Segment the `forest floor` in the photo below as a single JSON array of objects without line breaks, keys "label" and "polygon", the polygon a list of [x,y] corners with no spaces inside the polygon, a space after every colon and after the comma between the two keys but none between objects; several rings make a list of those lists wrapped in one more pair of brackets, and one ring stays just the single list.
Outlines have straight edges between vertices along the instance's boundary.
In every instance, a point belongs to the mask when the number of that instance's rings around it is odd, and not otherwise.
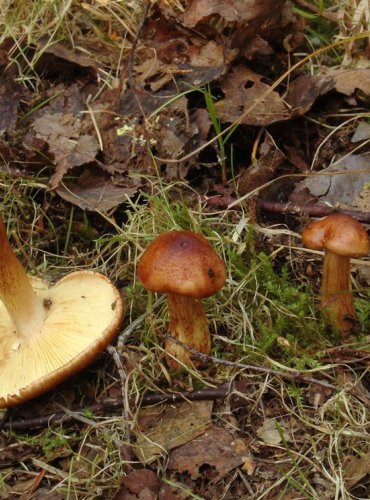
[{"label": "forest floor", "polygon": [[[0,498],[45,499],[281,499],[368,499],[370,495],[370,257],[352,259],[351,278],[357,315],[352,331],[343,337],[319,311],[323,251],[304,248],[300,233],[311,220],[335,213],[349,214],[370,228],[370,17],[368,1],[250,0],[247,7],[239,0],[89,1],[2,0],[0,8],[0,206],[11,244],[28,272],[53,282],[76,269],[92,269],[106,274],[119,289],[126,307],[119,337],[96,362],[52,390],[3,412],[0,437]],[[204,302],[212,336],[212,354],[202,358],[203,366],[192,365],[176,371],[168,367],[164,350],[169,314],[164,296],[146,291],[136,276],[138,262],[146,247],[160,233],[173,230],[191,230],[203,234],[227,265],[227,281],[221,290]]]}]

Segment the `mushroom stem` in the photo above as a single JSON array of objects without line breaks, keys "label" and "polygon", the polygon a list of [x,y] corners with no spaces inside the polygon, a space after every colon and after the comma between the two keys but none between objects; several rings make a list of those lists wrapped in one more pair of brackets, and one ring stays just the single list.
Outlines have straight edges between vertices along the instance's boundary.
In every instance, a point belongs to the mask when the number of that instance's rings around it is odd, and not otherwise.
[{"label": "mushroom stem", "polygon": [[324,260],[322,283],[321,305],[322,309],[329,319],[343,336],[348,335],[355,326],[356,314],[353,297],[351,290],[350,275],[350,258],[345,256],[338,255],[330,251],[326,250]]},{"label": "mushroom stem", "polygon": [[29,279],[22,265],[14,253],[9,243],[3,221],[0,218],[0,254],[2,262],[0,268],[0,299],[3,303],[16,328],[16,334],[20,339],[24,339],[30,336],[32,332],[37,331],[41,328],[46,315],[46,311],[42,300],[34,292]]},{"label": "mushroom stem", "polygon": [[[170,319],[169,328],[170,335],[181,342],[193,348],[201,353],[209,355],[211,350],[211,342],[208,324],[203,304],[201,300],[169,293],[167,296],[169,315]],[[168,338],[165,345],[165,352],[170,356],[167,356],[167,361],[170,367],[174,369],[181,368],[182,363],[189,365],[191,362],[190,358],[191,354],[180,345]],[[199,366],[201,362],[193,362],[194,366]],[[180,362],[175,362],[175,358]]]}]

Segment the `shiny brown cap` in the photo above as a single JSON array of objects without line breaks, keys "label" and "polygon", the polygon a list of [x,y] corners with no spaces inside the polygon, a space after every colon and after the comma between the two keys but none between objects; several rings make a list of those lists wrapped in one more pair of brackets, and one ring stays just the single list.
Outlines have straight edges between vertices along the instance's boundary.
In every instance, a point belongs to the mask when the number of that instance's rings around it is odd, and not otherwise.
[{"label": "shiny brown cap", "polygon": [[155,292],[176,294],[199,299],[213,295],[222,287],[226,279],[226,265],[215,252],[206,238],[200,234],[189,231],[172,231],[160,234],[148,247],[141,258],[138,268],[138,278],[145,288]]},{"label": "shiny brown cap", "polygon": [[370,241],[365,229],[360,222],[348,215],[337,214],[333,214],[311,223],[305,228],[302,234],[302,239],[305,246],[312,249],[325,249],[342,256],[347,257],[355,257],[366,256],[370,250]]}]

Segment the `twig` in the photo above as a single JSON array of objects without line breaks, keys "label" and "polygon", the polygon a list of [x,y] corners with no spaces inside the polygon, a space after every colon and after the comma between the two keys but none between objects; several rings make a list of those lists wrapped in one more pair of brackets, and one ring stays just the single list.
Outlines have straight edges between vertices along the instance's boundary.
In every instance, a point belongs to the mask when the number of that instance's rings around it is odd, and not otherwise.
[{"label": "twig", "polygon": [[135,83],[133,77],[132,70],[133,66],[134,56],[144,25],[149,12],[150,6],[150,0],[146,0],[144,5],[142,14],[141,19],[136,31],[135,37],[132,44],[129,57],[128,64],[128,78],[129,84],[131,89],[135,90]]},{"label": "twig", "polygon": [[168,334],[168,338],[180,345],[189,352],[191,353],[191,359],[194,359],[209,363],[231,367],[241,368],[266,374],[271,374],[289,380],[297,380],[301,382],[321,386],[333,390],[338,390],[338,387],[325,381],[320,380],[303,375],[300,371],[292,370],[285,372],[267,367],[245,364],[243,363],[230,361],[218,358],[201,353]]},{"label": "twig", "polygon": [[144,5],[141,19],[137,29],[135,37],[133,41],[128,62],[128,80],[129,86],[134,95],[136,102],[144,120],[146,121],[146,117],[145,112],[138,94],[138,90],[133,76],[133,70],[134,56],[144,25],[149,12],[151,3],[150,0],[146,0]]},{"label": "twig", "polygon": [[370,223],[370,212],[342,209],[334,207],[319,205],[300,205],[289,203],[284,203],[263,199],[258,199],[256,202],[256,207],[273,213],[298,214],[305,214],[310,216],[323,217],[335,213],[349,215],[358,220],[365,223]]},{"label": "twig", "polygon": [[[71,411],[62,411],[42,416],[16,420],[4,423],[1,428],[3,430],[27,430],[41,428],[53,424],[69,423],[75,419],[75,415],[79,413],[88,411],[95,414],[101,414],[122,408],[123,402],[121,397],[116,399],[106,399],[93,405],[83,408],[77,408]],[[184,401],[194,401],[223,399],[231,393],[232,387],[231,383],[226,383],[218,387],[181,393],[160,393],[143,395],[141,402],[141,406],[147,406],[162,403],[176,403]]]},{"label": "twig", "polygon": [[127,386],[127,378],[125,370],[122,363],[123,359],[121,354],[117,352],[116,348],[110,344],[106,349],[107,351],[112,357],[116,365],[120,379],[121,390],[122,398],[122,417],[123,415],[122,423],[124,430],[125,444],[122,446],[120,446],[120,451],[123,460],[129,465],[133,460],[131,445],[131,424],[132,420],[128,402],[126,386]]},{"label": "twig", "polygon": [[131,335],[144,321],[156,308],[164,302],[166,296],[162,296],[144,313],[137,318],[118,336],[116,344],[117,352],[121,353],[128,339]]},{"label": "twig", "polygon": [[116,347],[110,345],[106,348],[107,352],[111,355],[116,365],[120,380],[122,400],[123,418],[123,422],[125,433],[125,445],[121,447],[123,459],[128,463],[132,461],[132,450],[130,445],[131,441],[131,426],[132,418],[129,401],[127,395],[127,376],[124,367],[122,354],[126,343],[131,334],[143,323],[145,319],[159,304],[163,302],[164,298],[164,296],[154,303],[152,307],[130,324],[118,337]]}]

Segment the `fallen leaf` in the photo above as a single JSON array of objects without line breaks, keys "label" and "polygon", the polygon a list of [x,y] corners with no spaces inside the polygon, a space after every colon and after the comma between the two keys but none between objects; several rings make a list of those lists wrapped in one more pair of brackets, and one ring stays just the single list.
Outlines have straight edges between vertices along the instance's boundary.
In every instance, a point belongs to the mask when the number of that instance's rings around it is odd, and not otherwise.
[{"label": "fallen leaf", "polygon": [[341,93],[350,96],[358,89],[365,93],[365,94],[370,95],[370,68],[358,69],[349,69],[349,70],[330,68],[322,68],[321,73],[331,77],[334,79],[334,85],[336,90]]},{"label": "fallen leaf", "polygon": [[132,179],[127,176],[120,181],[116,178],[114,181],[111,176],[102,171],[98,171],[93,168],[86,168],[78,178],[77,182],[67,181],[60,182],[55,191],[65,200],[78,206],[83,210],[98,211],[106,211],[116,207],[120,204],[126,201],[137,193],[140,183],[139,179]]},{"label": "fallen leaf", "polygon": [[264,140],[260,148],[260,156],[255,162],[241,173],[238,185],[238,190],[242,195],[253,191],[263,185],[271,179],[278,168],[284,160],[285,158],[284,154],[279,150],[270,134],[266,131]]},{"label": "fallen leaf", "polygon": [[169,469],[176,470],[181,473],[188,472],[194,481],[203,473],[199,469],[205,465],[211,466],[215,470],[211,477],[206,477],[215,483],[225,476],[228,472],[244,463],[249,454],[246,444],[241,439],[236,440],[232,434],[225,428],[213,425],[203,435],[195,439],[191,442],[177,448],[170,453],[168,464]]},{"label": "fallen leaf", "polygon": [[243,48],[243,54],[246,59],[251,60],[257,55],[268,55],[273,54],[273,50],[269,43],[265,40],[258,34],[247,40]]},{"label": "fallen leaf", "polygon": [[357,209],[365,211],[369,211],[370,207],[370,187],[363,187],[363,188],[354,199],[351,205]]},{"label": "fallen leaf", "polygon": [[[270,86],[262,81],[263,76],[259,75],[246,67],[240,65],[233,68],[221,81],[221,87],[225,94],[225,98],[215,103],[215,109],[220,121],[233,122],[242,117],[239,122],[247,125],[264,126],[278,121],[285,120],[290,117],[290,111],[279,95],[276,91],[269,91]],[[245,114],[245,111],[256,102],[258,103],[249,114]]]},{"label": "fallen leaf", "polygon": [[[279,425],[274,418],[270,418],[265,420],[262,426],[257,429],[257,434],[259,438],[263,440],[266,444],[273,445],[277,445],[281,443],[282,439],[277,426],[278,424],[284,433],[284,423],[279,422]],[[284,434],[285,440],[289,440],[288,436]]]},{"label": "fallen leaf", "polygon": [[152,471],[148,469],[139,469],[131,472],[125,476],[122,480],[120,489],[116,495],[114,500],[128,500],[133,498],[137,498],[149,500],[155,500],[159,492],[161,482],[157,475]]},{"label": "fallen leaf", "polygon": [[69,113],[47,113],[42,116],[34,120],[32,126],[36,133],[36,137],[41,139],[48,144],[49,151],[53,154],[55,163],[55,172],[50,182],[52,188],[56,188],[64,175],[71,169],[94,161],[97,154],[100,148],[99,143],[96,137],[82,132],[82,122],[79,116]]},{"label": "fallen leaf", "polygon": [[91,70],[91,73],[95,78],[100,65],[96,60],[88,57],[79,53],[75,50],[71,50],[62,44],[58,43],[50,44],[50,39],[45,39],[38,41],[38,47],[40,51],[40,56],[38,63],[42,63],[42,59],[45,54],[49,54],[53,56],[53,65],[60,70],[61,66],[61,62],[58,60],[60,59],[72,64],[78,67],[87,69]]},{"label": "fallen leaf", "polygon": [[298,146],[294,145],[285,144],[284,149],[287,153],[287,157],[290,163],[301,171],[306,173],[309,169],[309,164],[305,157],[304,151],[301,150]]},{"label": "fallen leaf", "polygon": [[334,86],[334,80],[332,77],[319,75],[315,76],[303,74],[289,85],[287,94],[285,97],[285,102],[289,105],[291,113],[291,118],[305,114],[312,106],[318,97],[330,91]]},{"label": "fallen leaf", "polygon": [[346,486],[349,491],[352,488],[362,480],[366,475],[370,474],[370,451],[369,451],[358,457],[352,457],[349,462],[343,465],[343,470]]},{"label": "fallen leaf", "polygon": [[165,452],[190,441],[202,434],[208,429],[211,424],[211,417],[213,402],[211,401],[190,402],[186,402],[173,405],[159,405],[141,409],[138,418],[137,425],[135,429],[136,439],[135,453],[142,463],[148,463],[160,456]]},{"label": "fallen leaf", "polygon": [[294,189],[294,193],[302,192],[304,189],[308,189],[311,194],[319,199],[319,201],[331,204],[332,206],[353,207],[356,202],[358,207],[360,193],[363,192],[364,186],[369,179],[370,171],[370,154],[361,155],[348,155],[318,173],[314,173],[298,184]]},{"label": "fallen leaf", "polygon": [[15,127],[18,119],[18,110],[21,100],[26,98],[30,94],[21,83],[16,82],[15,68],[13,67],[3,73],[1,77],[0,88],[0,138],[4,135],[6,131]]},{"label": "fallen leaf", "polygon": [[245,24],[249,23],[256,27],[259,26],[260,30],[267,30],[270,25],[276,22],[276,17],[280,15],[286,2],[285,0],[206,0],[191,0],[183,16],[183,21],[185,25],[192,27],[212,16],[219,15],[227,21]]},{"label": "fallen leaf", "polygon": [[[317,76],[303,75],[289,85],[287,95],[282,99],[277,91],[271,89],[269,85],[263,81],[264,77],[243,66],[239,65],[231,70],[221,82],[221,87],[225,94],[225,99],[218,101],[215,105],[216,112],[222,121],[233,122],[238,119],[241,124],[264,126],[275,122],[287,120],[304,114],[308,111],[319,96],[326,93],[333,88],[334,82],[332,78],[327,76]],[[246,110],[257,102],[250,113],[245,114]]]},{"label": "fallen leaf", "polygon": [[354,133],[351,139],[352,144],[353,143],[360,142],[366,140],[370,138],[370,123],[364,120],[360,120],[358,124]]}]

